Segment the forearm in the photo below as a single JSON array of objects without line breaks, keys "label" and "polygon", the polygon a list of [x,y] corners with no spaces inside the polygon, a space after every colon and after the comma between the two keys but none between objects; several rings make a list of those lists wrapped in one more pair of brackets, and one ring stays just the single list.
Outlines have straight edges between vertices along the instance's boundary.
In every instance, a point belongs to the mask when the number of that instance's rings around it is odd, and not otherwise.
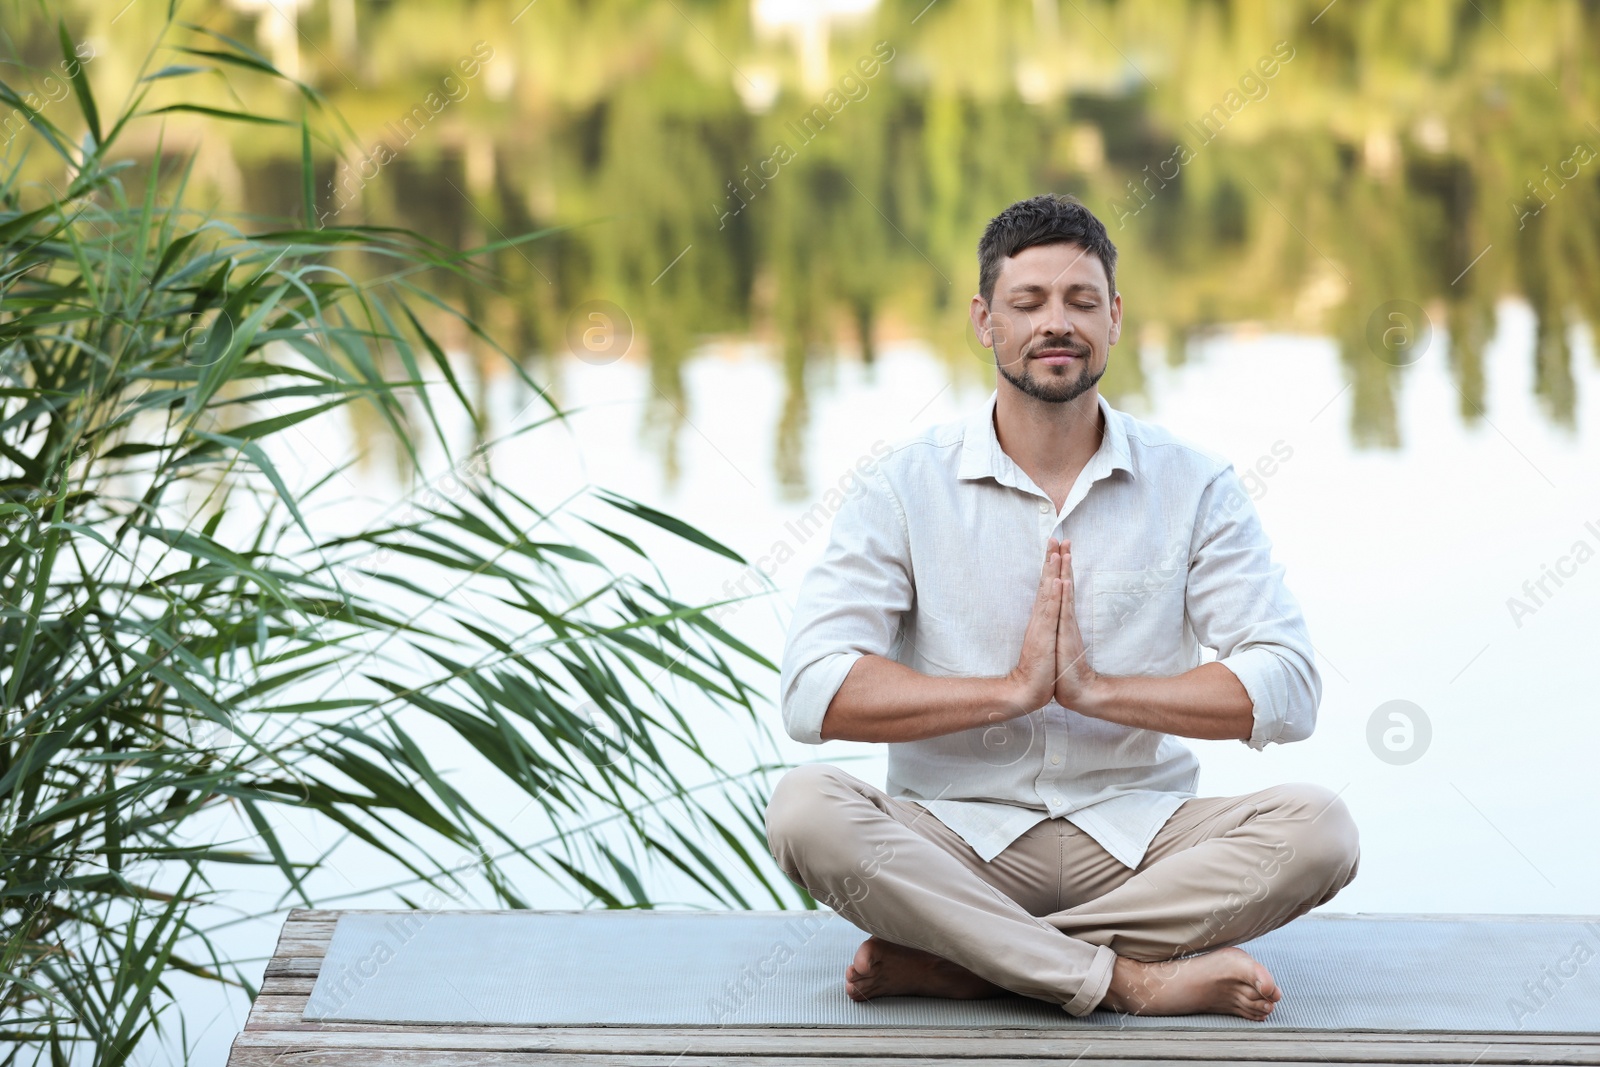
[{"label": "forearm", "polygon": [[1210,662],[1173,677],[1125,676],[1121,677],[1097,676],[1084,696],[1071,706],[1082,714],[1128,726],[1159,731],[1198,739],[1249,739],[1254,729],[1253,703],[1236,674],[1218,662]]},{"label": "forearm", "polygon": [[919,740],[1005,721],[1035,710],[1011,678],[938,677],[925,675],[886,657],[868,655],[856,660],[829,705],[820,732],[824,740],[840,739],[867,742],[895,742]]}]

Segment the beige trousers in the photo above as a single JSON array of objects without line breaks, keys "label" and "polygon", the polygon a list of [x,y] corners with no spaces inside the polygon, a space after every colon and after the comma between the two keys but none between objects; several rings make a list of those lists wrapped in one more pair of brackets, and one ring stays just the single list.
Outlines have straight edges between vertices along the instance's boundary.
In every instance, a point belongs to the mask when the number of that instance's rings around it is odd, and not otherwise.
[{"label": "beige trousers", "polygon": [[931,952],[1015,993],[1049,1001],[1078,1017],[1096,1009],[1108,990],[1116,955],[1155,962],[1249,941],[1332,899],[1356,874],[1359,856],[1358,832],[1345,803],[1330,789],[1311,783],[1284,784],[1237,796],[1188,798],[1156,834],[1137,869],[1129,869],[1066,819],[1046,818],[988,863],[931,813],[826,764],[808,764],[788,772],[777,784],[765,816],[770,850],[786,876],[862,930],[896,944]]}]

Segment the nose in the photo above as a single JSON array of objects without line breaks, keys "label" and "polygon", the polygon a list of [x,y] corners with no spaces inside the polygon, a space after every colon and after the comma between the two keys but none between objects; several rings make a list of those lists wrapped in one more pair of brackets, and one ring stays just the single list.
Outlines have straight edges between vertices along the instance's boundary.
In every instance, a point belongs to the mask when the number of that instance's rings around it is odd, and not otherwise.
[{"label": "nose", "polygon": [[1072,332],[1071,318],[1066,313],[1065,304],[1053,299],[1046,302],[1040,310],[1034,313],[1044,316],[1036,324],[1036,330],[1044,339],[1069,339]]}]

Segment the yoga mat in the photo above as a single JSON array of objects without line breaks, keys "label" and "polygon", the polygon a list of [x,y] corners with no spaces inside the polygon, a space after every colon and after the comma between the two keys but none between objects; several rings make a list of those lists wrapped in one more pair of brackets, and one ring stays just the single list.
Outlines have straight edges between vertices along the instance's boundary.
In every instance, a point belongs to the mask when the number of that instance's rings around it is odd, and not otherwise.
[{"label": "yoga mat", "polygon": [[1138,1016],[1099,1011],[1077,1018],[1046,1002],[1014,996],[972,1002],[898,996],[857,1004],[843,993],[843,971],[865,934],[834,913],[536,912],[477,913],[415,912],[341,915],[305,1013],[306,1020],[465,1025],[708,1027],[717,1026],[1271,1030],[1600,1033],[1600,918],[1384,917],[1309,914],[1241,946],[1269,968],[1285,995],[1263,1023],[1224,1015]]}]

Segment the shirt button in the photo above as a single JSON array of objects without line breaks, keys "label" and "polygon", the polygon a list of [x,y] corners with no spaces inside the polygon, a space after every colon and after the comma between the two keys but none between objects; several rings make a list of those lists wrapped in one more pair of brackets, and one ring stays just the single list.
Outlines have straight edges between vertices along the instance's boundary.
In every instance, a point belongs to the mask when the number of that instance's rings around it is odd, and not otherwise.
[{"label": "shirt button", "polygon": [[1039,509],[1042,514],[1050,514],[1052,509],[1050,504],[1047,502],[1041,502],[1039,505]]},{"label": "shirt button", "polygon": [[1061,756],[1053,756],[1050,761],[1052,765],[1059,765],[1061,762]]},{"label": "shirt button", "polygon": [[1054,796],[1050,799],[1052,804],[1058,806],[1062,803],[1062,799],[1058,796]]}]

